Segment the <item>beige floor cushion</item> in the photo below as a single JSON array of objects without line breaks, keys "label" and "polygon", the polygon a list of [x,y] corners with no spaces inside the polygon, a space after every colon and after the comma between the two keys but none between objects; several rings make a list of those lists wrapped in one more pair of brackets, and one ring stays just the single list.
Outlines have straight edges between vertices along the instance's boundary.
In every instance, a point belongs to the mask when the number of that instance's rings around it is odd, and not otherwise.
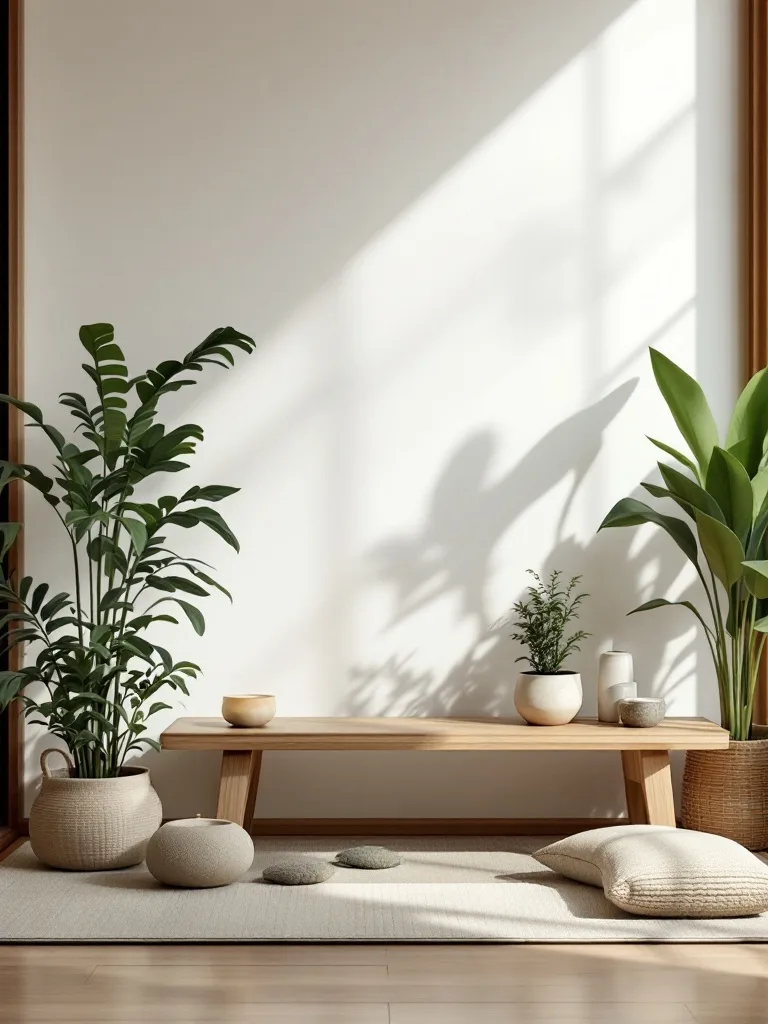
[{"label": "beige floor cushion", "polygon": [[538,862],[569,878],[602,888],[607,899],[626,912],[653,917],[717,918],[748,916],[768,911],[768,867],[754,855],[733,841],[705,833],[662,826],[640,825],[623,825],[593,830],[568,837],[532,854]]}]

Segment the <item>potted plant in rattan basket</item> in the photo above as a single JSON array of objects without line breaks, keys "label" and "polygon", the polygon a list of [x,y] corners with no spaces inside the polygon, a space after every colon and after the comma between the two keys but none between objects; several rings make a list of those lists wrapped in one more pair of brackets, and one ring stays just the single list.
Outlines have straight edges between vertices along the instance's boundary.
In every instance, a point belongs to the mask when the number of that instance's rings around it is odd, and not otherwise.
[{"label": "potted plant in rattan basket", "polygon": [[[18,666],[0,673],[0,710],[18,698],[30,720],[44,725],[65,749],[65,768],[50,768],[48,750],[42,755],[43,785],[30,813],[30,843],[40,859],[53,866],[78,870],[122,867],[142,861],[148,839],[161,822],[161,808],[146,768],[128,764],[134,753],[159,744],[146,734],[150,718],[169,706],[158,699],[165,688],[188,694],[187,683],[198,676],[198,665],[175,657],[147,636],[157,622],[177,624],[179,611],[201,635],[206,623],[197,603],[216,589],[230,596],[199,559],[177,554],[172,546],[177,531],[207,527],[238,551],[238,541],[213,505],[238,489],[223,485],[192,486],[176,496],[167,492],[161,481],[185,468],[204,432],[193,423],[167,430],[157,419],[158,403],[168,394],[195,383],[195,375],[209,365],[232,366],[235,351],[252,352],[254,341],[230,327],[217,329],[180,361],[170,360],[131,378],[110,324],[92,324],[80,328],[80,340],[90,359],[83,366],[96,394],[89,399],[72,391],[59,396],[78,424],[70,440],[46,421],[39,407],[9,395],[0,400],[19,409],[53,443],[52,476],[28,464],[0,463],[0,489],[16,479],[37,490],[48,504],[72,555],[72,591],[51,594],[48,583],[0,576],[0,625],[4,650],[24,647]],[[21,525],[0,523],[0,561],[15,542]],[[148,483],[152,493],[162,495],[150,500],[141,493]]]},{"label": "potted plant in rattan basket", "polygon": [[610,511],[599,528],[635,526],[649,522],[663,529],[694,565],[706,604],[703,610],[690,601],[672,602],[659,598],[647,602],[629,614],[677,603],[694,613],[707,640],[719,692],[721,721],[732,737],[728,751],[693,751],[687,753],[683,784],[682,821],[684,827],[722,834],[754,850],[768,848],[768,740],[765,729],[753,724],[756,685],[768,628],[768,560],[765,554],[768,523],[768,370],[758,371],[738,398],[723,445],[702,389],[697,382],[663,354],[651,348],[650,355],[656,381],[691,455],[652,438],[648,439],[676,463],[658,463],[663,484],[644,483],[643,488],[655,498],[676,504],[685,518],[671,516],[633,498],[623,498]]}]

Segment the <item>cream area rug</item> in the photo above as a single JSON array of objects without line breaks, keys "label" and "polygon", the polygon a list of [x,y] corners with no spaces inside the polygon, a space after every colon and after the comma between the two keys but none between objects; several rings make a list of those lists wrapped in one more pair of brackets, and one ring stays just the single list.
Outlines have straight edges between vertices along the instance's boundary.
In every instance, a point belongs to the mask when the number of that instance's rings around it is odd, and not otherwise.
[{"label": "cream area rug", "polygon": [[[625,942],[768,941],[768,914],[740,919],[697,921],[632,917],[612,906],[597,889],[565,879],[537,864],[529,854],[552,840],[541,838],[350,838],[256,839],[253,867],[241,881],[225,888],[206,890],[167,889],[156,883],[143,865],[115,872],[73,873],[50,870],[39,864],[27,843],[0,864],[0,942]],[[404,863],[394,869],[371,871],[338,868],[330,881],[318,885],[287,887],[261,881],[261,870],[281,857],[300,853],[331,861],[340,849],[365,842],[385,845],[400,852]]]}]

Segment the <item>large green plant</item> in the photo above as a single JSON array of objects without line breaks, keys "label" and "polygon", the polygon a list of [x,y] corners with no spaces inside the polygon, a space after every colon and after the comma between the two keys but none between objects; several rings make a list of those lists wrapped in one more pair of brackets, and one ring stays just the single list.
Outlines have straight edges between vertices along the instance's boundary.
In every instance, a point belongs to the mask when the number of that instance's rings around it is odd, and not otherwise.
[{"label": "large green plant", "polygon": [[651,348],[650,355],[656,382],[691,453],[690,457],[652,437],[648,439],[679,465],[658,463],[663,485],[644,482],[642,486],[655,498],[672,500],[692,522],[664,514],[634,498],[623,498],[610,511],[599,528],[635,526],[649,522],[663,529],[694,565],[708,604],[704,614],[690,601],[671,602],[660,597],[645,603],[628,614],[678,604],[690,610],[702,624],[712,656],[719,690],[722,723],[734,739],[743,740],[750,737],[757,675],[768,628],[768,561],[765,554],[768,517],[768,370],[759,371],[750,381],[737,401],[723,446],[713,417],[700,385],[666,356]]},{"label": "large green plant", "polygon": [[[156,420],[158,404],[165,395],[195,383],[194,374],[208,365],[232,366],[236,350],[252,353],[254,340],[230,327],[216,329],[181,361],[167,360],[143,374],[130,379],[122,350],[114,341],[114,328],[107,323],[82,326],[79,338],[91,361],[82,365],[97,395],[93,401],[76,392],[64,392],[59,399],[78,422],[75,436],[86,444],[66,439],[33,403],[2,395],[0,400],[21,410],[35,427],[41,428],[55,448],[53,478],[30,464],[0,463],[0,490],[16,478],[40,492],[58,519],[72,553],[73,591],[50,594],[48,583],[0,576],[0,627],[6,627],[0,644],[5,652],[21,644],[28,648],[22,667],[0,673],[0,710],[19,696],[27,716],[44,725],[68,746],[80,777],[112,777],[119,774],[129,753],[158,744],[146,735],[149,717],[170,706],[155,698],[166,687],[188,694],[187,680],[196,677],[200,668],[190,661],[176,661],[168,651],[143,635],[157,622],[179,623],[172,611],[184,613],[198,634],[204,633],[205,619],[194,600],[208,596],[213,588],[230,595],[207,571],[211,567],[198,559],[177,555],[166,536],[179,528],[207,527],[238,551],[238,541],[224,520],[211,505],[239,490],[225,485],[193,486],[178,496],[166,494],[153,501],[139,499],[137,492],[148,478],[184,470],[204,432],[197,424],[187,424],[168,430]],[[20,523],[0,523],[0,560],[17,540]]]}]

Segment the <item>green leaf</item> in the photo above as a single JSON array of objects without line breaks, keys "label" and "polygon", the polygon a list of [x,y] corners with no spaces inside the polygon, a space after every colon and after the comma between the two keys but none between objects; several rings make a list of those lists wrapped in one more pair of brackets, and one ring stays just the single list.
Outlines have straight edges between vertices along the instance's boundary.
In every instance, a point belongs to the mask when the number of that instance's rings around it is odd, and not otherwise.
[{"label": "green leaf", "polygon": [[209,596],[209,592],[199,585],[182,577],[176,576],[167,576],[163,577],[153,577],[152,581],[148,580],[148,585],[151,581],[154,586],[159,578],[164,584],[171,584],[170,588],[159,588],[162,589],[179,590],[186,593],[197,596],[205,597]]},{"label": "green leaf", "polygon": [[27,683],[29,681],[23,673],[16,671],[2,671],[0,674],[0,710],[5,710],[8,706],[18,695]]},{"label": "green leaf", "polygon": [[709,633],[712,633],[710,626],[706,623],[701,614],[692,602],[686,600],[682,601],[671,601],[662,598],[658,598],[649,601],[627,613],[629,615],[650,610],[654,610],[663,607],[671,607],[678,606],[686,608],[694,614]]},{"label": "green leaf", "polygon": [[72,625],[79,626],[84,623],[82,619],[69,615],[71,616],[64,616],[52,619],[46,624],[46,629],[49,634],[54,632],[66,625]]},{"label": "green leaf", "polygon": [[696,518],[700,543],[706,560],[714,574],[727,590],[743,576],[742,563],[745,557],[744,549],[740,540],[726,525],[702,512],[696,512]]},{"label": "green leaf", "polygon": [[767,507],[766,502],[768,495],[768,467],[763,467],[754,477],[751,482],[753,497],[753,521],[757,521],[761,512]]},{"label": "green leaf", "polygon": [[187,616],[197,634],[202,636],[205,631],[205,620],[203,614],[195,606],[190,603],[176,598],[177,603],[180,605]]},{"label": "green leaf", "polygon": [[201,580],[210,586],[218,590],[226,596],[232,604],[233,599],[231,593],[224,586],[220,584],[209,575],[202,571],[185,563],[185,567],[197,578]]},{"label": "green leaf", "polygon": [[179,374],[202,371],[204,365],[215,361],[213,357],[223,350],[227,351],[234,348],[249,354],[256,348],[253,339],[231,327],[223,327],[215,330],[181,360],[164,360],[153,370],[148,370],[144,376],[136,381],[136,392],[143,407],[155,403],[161,395],[193,383],[190,379],[174,380]]},{"label": "green leaf", "polygon": [[723,513],[715,498],[696,482],[673,467],[658,462],[659,470],[667,486],[676,500],[694,516],[694,510],[700,510],[713,517],[725,521]]},{"label": "green leaf", "polygon": [[99,609],[103,612],[118,607],[122,602],[126,592],[126,587],[119,585],[108,590],[103,594],[99,603]]},{"label": "green leaf", "polygon": [[81,325],[79,332],[79,337],[83,346],[90,355],[95,358],[100,348],[104,347],[114,339],[114,325],[106,323],[97,323],[88,325]]},{"label": "green leaf", "polygon": [[21,523],[13,522],[0,523],[0,538],[3,538],[0,542],[0,560],[2,560],[13,545],[21,529]]},{"label": "green leaf", "polygon": [[759,599],[768,599],[768,561],[764,560],[743,561],[744,575],[744,580],[748,590],[755,597]]},{"label": "green leaf", "polygon": [[727,451],[731,454],[746,468],[747,463],[749,456],[749,445],[746,440],[742,440],[727,448]]},{"label": "green leaf", "polygon": [[140,556],[146,547],[148,536],[147,528],[144,522],[140,520],[122,517],[120,521],[129,533],[135,552]]},{"label": "green leaf", "polygon": [[[751,482],[743,465],[730,453],[715,445],[712,453],[706,477],[706,490],[715,500],[724,515],[726,523],[744,544],[752,524],[753,510],[753,494]],[[706,508],[701,510],[713,515]]]},{"label": "green leaf", "polygon": [[152,576],[146,579],[146,586],[169,593],[175,592],[175,586],[170,582],[165,580],[161,577],[157,576]]},{"label": "green leaf", "polygon": [[695,464],[686,456],[672,447],[647,435],[647,439],[658,448],[675,459],[692,472],[695,477],[699,478],[699,472]]},{"label": "green leaf", "polygon": [[238,552],[240,551],[240,545],[237,539],[223,518],[216,510],[205,507],[191,509],[191,514],[223,539]]},{"label": "green leaf", "polygon": [[179,500],[180,502],[193,501],[219,501],[240,491],[240,488],[221,485],[210,485],[203,487],[193,487],[183,494]]},{"label": "green leaf", "polygon": [[0,402],[14,407],[23,412],[41,426],[43,422],[43,414],[39,407],[29,402],[21,400],[5,394],[0,394]]},{"label": "green leaf", "polygon": [[95,642],[102,643],[110,637],[112,632],[112,627],[108,625],[95,625],[91,632],[91,639]]},{"label": "green leaf", "polygon": [[150,716],[163,710],[172,710],[172,706],[166,703],[162,702],[156,702],[151,705],[146,714],[146,718],[150,717]]},{"label": "green leaf", "polygon": [[46,621],[56,614],[64,607],[72,605],[72,600],[69,594],[62,592],[56,595],[47,602],[40,610],[40,616],[43,621]]},{"label": "green leaf", "polygon": [[115,455],[122,442],[126,426],[126,400],[120,396],[130,387],[124,378],[127,374],[122,351],[114,342],[114,327],[106,322],[81,326],[79,334],[81,342],[94,361],[94,368],[83,365],[96,384],[101,405],[92,411],[95,423],[101,422],[105,444],[105,451],[110,468],[114,465]]},{"label": "green leaf", "polygon": [[39,612],[46,594],[49,589],[49,585],[46,583],[42,583],[37,586],[33,592],[30,604],[32,611],[36,614]]},{"label": "green leaf", "polygon": [[753,526],[746,551],[747,559],[752,560],[757,559],[760,554],[764,552],[764,541],[766,530],[768,527],[768,504],[764,503],[763,507],[756,521]]},{"label": "green leaf", "polygon": [[703,477],[705,477],[713,448],[719,443],[717,427],[703,391],[697,381],[657,349],[649,348],[650,356],[654,375],[658,386],[682,435],[694,456]]},{"label": "green leaf", "polygon": [[632,498],[623,498],[609,512],[598,529],[633,526],[649,523],[663,528],[694,564],[698,564],[698,549],[693,532],[687,524],[673,517],[663,515],[644,503]]},{"label": "green leaf", "polygon": [[749,476],[753,478],[758,471],[763,454],[768,426],[768,372],[764,369],[757,372],[747,384],[736,403],[727,434],[726,447],[730,448],[740,442],[745,442],[747,447],[744,463]]}]

